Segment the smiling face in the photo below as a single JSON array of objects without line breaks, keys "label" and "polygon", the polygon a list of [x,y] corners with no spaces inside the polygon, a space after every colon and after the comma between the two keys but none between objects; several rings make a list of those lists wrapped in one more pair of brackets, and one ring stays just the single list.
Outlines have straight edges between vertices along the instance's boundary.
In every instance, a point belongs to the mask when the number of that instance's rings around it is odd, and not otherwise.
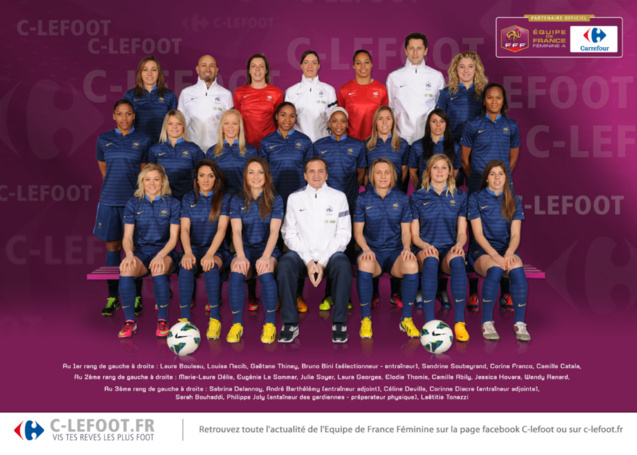
[{"label": "smiling face", "polygon": [[182,138],[184,134],[185,129],[185,125],[175,116],[169,116],[166,126],[166,131],[168,139],[176,140]]},{"label": "smiling face", "polygon": [[120,132],[125,133],[131,130],[135,116],[134,112],[131,106],[126,103],[121,103],[115,110],[113,114],[113,118],[115,121]]},{"label": "smiling face", "polygon": [[296,111],[294,107],[289,105],[286,105],[280,109],[276,116],[276,120],[280,131],[283,132],[290,132],[294,128],[296,121]]},{"label": "smiling face", "polygon": [[450,169],[446,161],[447,160],[436,160],[433,164],[430,171],[430,180],[431,184],[437,184],[439,185],[446,184],[450,173]]},{"label": "smiling face", "polygon": [[161,175],[159,172],[160,171],[152,170],[145,174],[142,181],[145,195],[147,195],[151,201],[158,196],[160,196],[162,188],[163,182]]},{"label": "smiling face", "polygon": [[371,77],[371,71],[373,67],[370,55],[365,52],[359,52],[354,59],[354,63],[353,67],[355,71],[357,79],[366,79]]},{"label": "smiling face", "polygon": [[338,141],[341,137],[345,135],[347,130],[348,122],[346,115],[342,112],[335,112],[330,118],[329,122],[329,126],[332,136],[333,134]]},{"label": "smiling face", "polygon": [[405,49],[405,53],[408,59],[412,65],[419,65],[423,62],[424,58],[427,54],[427,49],[422,39],[410,39]]},{"label": "smiling face", "polygon": [[385,137],[392,133],[393,125],[393,119],[392,115],[390,111],[386,109],[380,111],[376,125],[377,131],[380,136]]},{"label": "smiling face", "polygon": [[203,166],[198,170],[197,177],[197,181],[201,193],[206,194],[211,191],[214,186],[215,181],[216,177],[212,169],[208,166]]},{"label": "smiling face", "polygon": [[262,191],[265,185],[265,173],[263,167],[257,162],[253,162],[248,165],[248,167],[246,171],[247,175],[247,181],[250,188],[254,190]]},{"label": "smiling face", "polygon": [[391,168],[389,164],[384,162],[380,162],[375,165],[372,172],[373,179],[373,183],[374,187],[378,190],[386,190],[390,189],[393,183],[392,180],[392,175]]},{"label": "smiling face", "polygon": [[156,84],[159,76],[159,72],[157,63],[153,61],[146,61],[141,70],[141,75],[143,83],[146,89],[149,90]]},{"label": "smiling face", "polygon": [[315,160],[308,163],[304,175],[305,180],[312,188],[316,189],[320,189],[327,180],[327,172],[325,166],[323,162],[319,160]]},{"label": "smiling face", "polygon": [[506,171],[499,166],[494,166],[490,171],[487,178],[487,183],[489,190],[498,193],[502,192],[507,179]]},{"label": "smiling face", "polygon": [[445,131],[446,127],[446,123],[444,119],[436,114],[432,114],[430,118],[430,128],[432,137],[437,141],[444,136]]},{"label": "smiling face", "polygon": [[468,85],[472,84],[475,76],[476,66],[474,60],[468,57],[464,57],[458,62],[457,69],[458,78],[460,83]]},{"label": "smiling face", "polygon": [[266,65],[264,59],[259,57],[256,57],[251,60],[249,68],[249,73],[252,79],[252,84],[261,84],[265,83],[267,72]]},{"label": "smiling face", "polygon": [[319,61],[317,56],[313,54],[308,54],[303,60],[300,65],[304,76],[309,79],[312,79],[316,77],[320,66]]},{"label": "smiling face", "polygon": [[197,66],[196,71],[200,79],[207,83],[208,85],[212,83],[216,79],[218,72],[216,61],[213,57],[209,55],[205,55],[200,58]]},{"label": "smiling face", "polygon": [[492,116],[496,116],[501,113],[503,105],[504,99],[502,90],[498,87],[493,87],[488,89],[485,95],[484,105],[486,109],[486,113]]},{"label": "smiling face", "polygon": [[240,124],[239,119],[236,114],[228,114],[225,118],[222,127],[224,138],[231,145],[235,140],[239,138],[240,128]]}]

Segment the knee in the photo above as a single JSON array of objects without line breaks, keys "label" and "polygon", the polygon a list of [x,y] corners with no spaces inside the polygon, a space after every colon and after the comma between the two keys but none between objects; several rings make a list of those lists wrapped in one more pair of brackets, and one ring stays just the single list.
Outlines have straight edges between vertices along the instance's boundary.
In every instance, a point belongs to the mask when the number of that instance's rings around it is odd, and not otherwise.
[{"label": "knee", "polygon": [[414,274],[418,273],[418,264],[416,260],[408,260],[410,261],[405,261],[403,264],[403,274]]},{"label": "knee", "polygon": [[363,260],[358,259],[360,260],[357,261],[358,270],[361,271],[369,273],[373,273],[374,269],[374,265],[375,265],[373,261]]},{"label": "knee", "polygon": [[425,271],[429,272],[433,272],[431,271],[437,272],[438,267],[439,265],[439,261],[437,258],[433,257],[429,256],[431,257],[426,257],[423,262],[423,274]]},{"label": "knee", "polygon": [[117,240],[113,241],[107,241],[106,243],[106,247],[107,251],[114,252],[120,252],[122,248],[122,241],[120,240]]},{"label": "knee", "polygon": [[349,260],[344,253],[335,253],[330,260],[330,267],[334,272],[336,274],[345,277],[349,276],[351,278],[352,274],[351,265]]}]

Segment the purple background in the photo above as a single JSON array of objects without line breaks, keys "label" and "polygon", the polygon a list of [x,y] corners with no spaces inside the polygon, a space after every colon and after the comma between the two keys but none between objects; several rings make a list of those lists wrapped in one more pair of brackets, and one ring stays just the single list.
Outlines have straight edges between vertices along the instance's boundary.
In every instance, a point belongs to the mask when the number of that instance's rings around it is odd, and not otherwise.
[{"label": "purple background", "polygon": [[[537,13],[591,14],[624,18],[624,43],[635,42],[634,15],[625,2],[531,2],[522,7],[504,0],[485,9],[476,4],[453,6],[420,1],[306,1],[291,2],[239,1],[231,6],[202,2],[144,4],[114,1],[98,5],[20,1],[5,7],[0,29],[4,49],[0,98],[1,203],[7,216],[2,228],[0,329],[6,339],[1,398],[3,411],[289,411],[423,411],[635,411],[631,380],[635,373],[632,334],[635,319],[637,252],[632,236],[635,224],[634,174],[636,169],[634,48],[626,45],[622,59],[495,59],[495,18]],[[526,346],[514,341],[511,315],[496,312],[495,321],[503,340],[487,345],[480,336],[478,315],[468,316],[469,344],[455,344],[445,358],[434,359],[397,330],[399,314],[389,308],[386,296],[374,315],[374,345],[364,345],[358,337],[359,311],[355,308],[350,319],[350,344],[334,347],[329,338],[329,322],[321,318],[316,305],[322,293],[305,287],[311,310],[302,324],[299,346],[264,346],[258,341],[263,314],[247,316],[245,342],[237,349],[224,342],[204,344],[193,358],[200,363],[236,362],[290,363],[353,362],[580,363],[584,369],[568,383],[544,382],[539,394],[474,394],[467,402],[355,403],[238,404],[234,402],[175,402],[170,395],[103,394],[103,381],[76,382],[61,363],[172,363],[175,357],[154,336],[155,315],[152,309],[152,285],[144,285],[146,308],[134,340],[121,344],[115,336],[124,321],[121,311],[109,320],[98,314],[106,296],[105,283],[85,281],[85,274],[104,262],[104,244],[91,235],[101,180],[95,161],[95,137],[113,127],[111,107],[133,83],[135,67],[146,53],[129,45],[138,42],[151,47],[167,75],[167,85],[176,92],[196,81],[195,67],[198,57],[209,52],[217,58],[222,85],[232,90],[244,82],[247,56],[260,51],[269,57],[274,84],[284,90],[301,79],[298,59],[305,48],[317,49],[321,56],[320,79],[336,88],[354,77],[350,58],[356,48],[369,48],[374,59],[373,77],[384,83],[389,72],[404,64],[403,37],[412,31],[424,31],[430,39],[427,64],[445,73],[453,55],[470,48],[480,53],[490,81],[503,83],[509,91],[510,116],[519,122],[521,133],[520,161],[514,175],[516,190],[524,199],[526,217],[520,254],[525,261],[547,271],[547,281],[531,281],[527,319],[533,340]],[[202,330],[206,324],[201,297],[192,319]],[[63,33],[57,25],[64,19],[73,27]],[[579,199],[579,211],[562,203]],[[171,322],[177,317],[176,299],[172,301]],[[223,307],[224,322],[230,320],[228,304]],[[416,323],[422,324],[423,313],[415,312]],[[452,314],[437,315],[451,323]],[[391,380],[381,385],[401,385]]]}]

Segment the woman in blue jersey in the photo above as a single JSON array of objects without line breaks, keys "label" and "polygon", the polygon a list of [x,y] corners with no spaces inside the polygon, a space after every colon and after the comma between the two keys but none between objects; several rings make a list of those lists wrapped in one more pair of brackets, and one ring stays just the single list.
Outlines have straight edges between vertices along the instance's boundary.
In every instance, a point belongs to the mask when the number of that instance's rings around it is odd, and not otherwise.
[{"label": "woman in blue jersey", "polygon": [[215,161],[223,172],[226,191],[231,196],[243,190],[243,173],[247,160],[252,157],[257,156],[257,152],[255,148],[246,142],[244,131],[244,126],[241,114],[236,109],[231,109],[224,112],[221,117],[218,132],[218,143],[206,151],[206,158]]},{"label": "woman in blue jersey", "polygon": [[450,130],[449,119],[446,113],[441,109],[437,108],[429,113],[426,123],[424,137],[414,142],[411,147],[409,155],[409,167],[410,179],[415,189],[419,189],[422,184],[423,174],[426,168],[428,161],[433,155],[440,154],[444,154],[450,159],[453,164],[453,174],[455,178],[461,166],[461,158],[460,145],[454,141]]},{"label": "woman in blue jersey", "polygon": [[281,254],[276,245],[284,213],[282,198],[275,191],[268,163],[260,157],[253,157],[247,161],[243,176],[243,191],[234,196],[230,204],[230,215],[233,238],[236,254],[231,263],[231,273],[228,288],[230,303],[233,315],[233,324],[227,336],[228,343],[238,343],[243,333],[243,320],[242,315],[245,296],[245,281],[255,270],[261,284],[261,296],[264,304],[265,320],[261,341],[268,344],[276,340],[276,328],[277,286],[273,274]]},{"label": "woman in blue jersey", "polygon": [[[287,101],[278,105],[274,114],[274,118],[277,125],[277,130],[263,138],[259,147],[259,155],[269,163],[274,185],[277,193],[281,196],[285,207],[287,206],[287,199],[290,194],[306,186],[303,172],[304,164],[313,154],[312,142],[310,138],[295,128],[297,118],[295,105]],[[308,307],[302,296],[304,279],[298,285],[297,308],[299,312],[307,312]],[[283,246],[282,240],[280,240],[279,247]]]},{"label": "woman in blue jersey", "polygon": [[[505,89],[500,84],[490,83],[483,90],[481,115],[466,123],[461,143],[462,149],[462,164],[464,172],[467,177],[467,186],[469,195],[479,190],[484,169],[489,162],[495,159],[504,161],[509,178],[509,183],[512,187],[512,173],[518,161],[520,142],[518,123],[505,115],[508,106]],[[502,296],[500,304],[513,312],[513,304],[509,293],[507,280],[503,280],[502,289]],[[472,282],[470,292],[471,296],[468,305],[469,311],[478,311],[477,284]]]},{"label": "woman in blue jersey", "polygon": [[[367,161],[364,143],[348,134],[349,130],[348,112],[342,106],[335,106],[330,110],[328,124],[330,131],[330,136],[320,139],[314,143],[314,154],[324,159],[329,169],[329,186],[344,193],[347,199],[351,216],[354,212],[356,199],[358,195],[360,186],[364,180]],[[326,281],[326,295],[318,308],[322,311],[329,311],[333,304],[331,293],[331,280]],[[353,261],[355,257],[354,246],[355,241],[352,235],[352,239],[346,250],[345,254]]]},{"label": "woman in blue jersey", "polygon": [[171,186],[172,196],[181,201],[184,195],[193,189],[193,173],[198,161],[204,158],[204,154],[197,144],[190,142],[186,130],[186,123],[184,115],[179,110],[171,110],[166,114],[161,131],[159,142],[151,147],[149,155],[149,163],[159,163],[164,167]]},{"label": "woman in blue jersey", "polygon": [[358,196],[354,218],[354,236],[362,251],[357,259],[358,268],[357,287],[361,308],[361,321],[360,338],[372,338],[371,310],[373,278],[389,272],[392,277],[402,278],[402,295],[406,299],[399,328],[411,337],[419,337],[419,332],[413,323],[411,314],[418,286],[418,264],[411,250],[411,241],[410,224],[412,220],[408,197],[396,187],[397,176],[394,163],[389,158],[377,158],[370,167],[369,178],[370,185]]},{"label": "woman in blue jersey", "polygon": [[499,160],[493,160],[486,165],[482,178],[481,190],[471,194],[469,198],[468,218],[471,222],[473,233],[469,251],[469,260],[478,274],[484,277],[482,292],[483,303],[482,332],[485,339],[493,341],[499,340],[499,336],[494,326],[493,315],[494,304],[498,294],[498,286],[504,273],[511,278],[511,293],[515,314],[514,331],[518,340],[524,342],[531,341],[524,320],[528,289],[522,261],[516,252],[520,242],[521,222],[524,218],[521,201],[511,190],[509,183],[509,176],[505,163]]},{"label": "woman in blue jersey", "polygon": [[[232,196],[243,190],[243,173],[248,159],[257,156],[257,150],[246,141],[243,119],[241,113],[235,109],[229,109],[222,114],[218,130],[218,143],[206,151],[206,158],[213,160],[218,164],[223,173],[226,193]],[[257,311],[259,307],[259,301],[256,296],[256,281],[252,278],[248,283],[248,310]],[[231,241],[231,232],[228,232],[228,241]]]},{"label": "woman in blue jersey", "polygon": [[403,189],[403,183],[407,180],[408,168],[409,146],[406,140],[402,139],[398,134],[393,111],[389,106],[381,106],[375,111],[373,122],[371,136],[365,140],[365,144],[367,155],[367,162],[370,163],[379,158],[386,158],[390,160],[394,166],[397,174],[396,187]]},{"label": "woman in blue jersey", "polygon": [[[127,100],[123,99],[115,102],[113,114],[117,129],[108,131],[97,138],[96,157],[103,180],[97,212],[94,234],[106,243],[106,266],[116,267],[120,266],[123,232],[123,218],[125,205],[135,192],[137,177],[141,169],[148,161],[148,156],[151,139],[133,128],[135,114],[132,104]],[[107,280],[109,296],[102,310],[102,316],[110,316],[119,308],[118,285],[117,280]],[[141,296],[136,299],[136,314],[141,313]]]},{"label": "woman in blue jersey", "polygon": [[167,319],[170,291],[170,286],[168,276],[173,270],[177,257],[175,250],[179,234],[179,218],[181,206],[178,200],[170,196],[171,190],[163,167],[158,164],[148,164],[140,173],[138,179],[138,189],[126,205],[124,212],[124,229],[123,248],[126,255],[120,265],[120,273],[119,290],[126,319],[125,323],[119,334],[119,338],[129,338],[137,329],[134,312],[135,294],[135,278],[144,276],[151,272],[153,278],[154,294],[158,309],[158,323],[156,333],[157,337],[167,337],[169,330]]},{"label": "woman in blue jersey", "polygon": [[166,87],[164,75],[159,63],[153,55],[142,58],[138,66],[136,76],[136,86],[125,93],[124,98],[131,102],[136,112],[135,128],[141,132],[149,136],[154,143],[158,142],[163,122],[168,111],[177,109],[177,99],[174,93]]},{"label": "woman in blue jersey", "polygon": [[263,138],[259,147],[259,156],[266,160],[269,164],[276,192],[281,196],[286,206],[287,196],[306,185],[303,172],[304,163],[313,155],[312,142],[308,136],[295,129],[297,117],[295,106],[289,102],[282,102],[275,110],[274,116],[277,126],[277,130]]},{"label": "woman in blue jersey", "polygon": [[460,143],[465,123],[479,115],[482,107],[481,97],[488,80],[485,74],[484,67],[478,54],[472,51],[465,51],[455,56],[448,69],[449,83],[444,89],[440,91],[436,106],[446,112],[449,118],[449,128],[455,142]]},{"label": "woman in blue jersey", "polygon": [[422,270],[421,284],[425,311],[425,323],[434,319],[434,301],[437,289],[439,270],[451,277],[451,289],[455,304],[454,329],[456,339],[462,342],[469,341],[469,336],[465,328],[464,316],[467,280],[464,259],[464,248],[467,238],[467,199],[465,193],[456,188],[452,168],[452,163],[445,154],[436,154],[429,159],[423,178],[422,188],[411,195],[410,203],[413,219],[411,227],[412,241],[416,248],[418,262]]},{"label": "woman in blue jersey", "polygon": [[221,333],[220,306],[220,293],[221,289],[220,272],[229,265],[230,256],[225,241],[226,232],[229,222],[229,196],[224,192],[223,174],[218,165],[212,160],[203,159],[198,162],[195,169],[195,188],[184,196],[182,203],[181,220],[181,242],[184,253],[181,262],[181,269],[179,275],[179,289],[181,316],[180,320],[190,320],[190,300],[193,294],[196,274],[203,272],[209,303],[205,310],[210,312],[210,319],[207,334],[208,339],[218,339]]},{"label": "woman in blue jersey", "polygon": [[[408,171],[407,163],[409,154],[409,145],[406,140],[399,137],[393,111],[389,106],[381,106],[376,111],[374,115],[371,135],[365,142],[367,157],[367,162],[370,163],[379,158],[386,158],[390,160],[394,166],[397,176],[395,184],[397,189],[406,190],[405,185],[407,177]],[[394,304],[401,308],[403,307],[402,297],[399,291],[400,281],[393,276],[390,280],[391,293],[390,296],[390,303]],[[374,294],[372,300],[372,308],[376,307],[379,302],[379,294],[378,289],[379,283],[378,279],[374,279]]]}]

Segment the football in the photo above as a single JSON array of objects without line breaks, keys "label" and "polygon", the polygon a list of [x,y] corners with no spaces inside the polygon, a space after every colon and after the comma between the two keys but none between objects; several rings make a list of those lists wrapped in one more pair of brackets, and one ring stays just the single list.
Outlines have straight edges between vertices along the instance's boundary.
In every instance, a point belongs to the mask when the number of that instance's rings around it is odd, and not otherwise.
[{"label": "football", "polygon": [[172,352],[181,356],[185,356],[194,353],[198,347],[200,342],[200,333],[196,326],[189,322],[179,322],[171,327],[167,339],[167,343]]},{"label": "football", "polygon": [[421,334],[420,339],[423,346],[426,350],[434,354],[440,354],[445,352],[452,346],[453,340],[453,334],[452,330],[445,322],[438,320],[433,320],[426,323],[421,330]]}]

